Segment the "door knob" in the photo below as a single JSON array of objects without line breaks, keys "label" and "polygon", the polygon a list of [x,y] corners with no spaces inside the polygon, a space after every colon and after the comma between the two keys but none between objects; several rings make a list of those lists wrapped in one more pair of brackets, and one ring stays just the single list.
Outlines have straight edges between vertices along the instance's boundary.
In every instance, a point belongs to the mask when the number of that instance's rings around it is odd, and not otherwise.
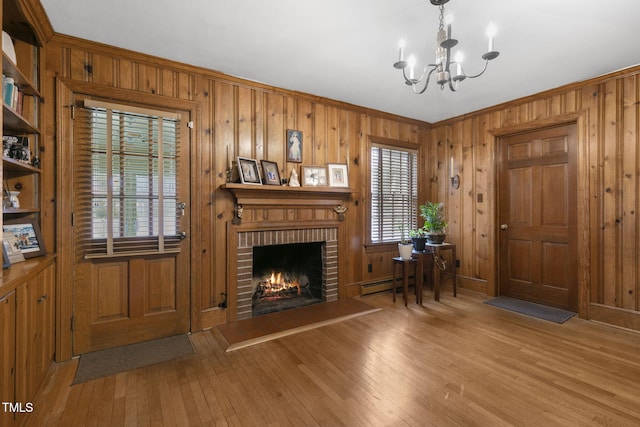
[{"label": "door knob", "polygon": [[503,224],[499,227],[503,230],[507,230],[508,229],[508,225],[507,224]]}]

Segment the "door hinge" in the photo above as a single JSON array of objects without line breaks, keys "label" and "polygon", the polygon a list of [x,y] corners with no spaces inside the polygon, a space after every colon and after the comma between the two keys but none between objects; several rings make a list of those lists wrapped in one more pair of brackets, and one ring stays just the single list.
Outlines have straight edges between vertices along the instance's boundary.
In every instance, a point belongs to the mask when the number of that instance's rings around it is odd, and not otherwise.
[{"label": "door hinge", "polygon": [[71,319],[71,330],[72,332],[75,331],[75,316],[72,316]]},{"label": "door hinge", "polygon": [[71,119],[74,120],[75,120],[75,110],[76,106],[74,105],[72,105],[70,106],[71,110]]},{"label": "door hinge", "polygon": [[192,121],[191,121],[187,122],[187,124],[188,128],[193,129],[194,127],[194,122]]},{"label": "door hinge", "polygon": [[71,225],[72,227],[75,226],[75,213],[72,213],[71,216]]}]

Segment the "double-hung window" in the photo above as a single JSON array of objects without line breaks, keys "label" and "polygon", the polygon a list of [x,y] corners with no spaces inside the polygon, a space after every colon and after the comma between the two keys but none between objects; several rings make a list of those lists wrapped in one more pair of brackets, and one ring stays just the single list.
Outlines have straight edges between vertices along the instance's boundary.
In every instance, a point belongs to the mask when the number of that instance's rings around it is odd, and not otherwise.
[{"label": "double-hung window", "polygon": [[408,237],[408,229],[416,228],[417,218],[418,191],[417,176],[418,152],[414,149],[372,143],[370,147],[370,174],[371,178],[370,187],[371,192],[370,215],[370,242],[374,244],[395,242],[404,237]]},{"label": "double-hung window", "polygon": [[77,238],[87,258],[107,256],[173,252],[178,251],[180,207],[178,203],[177,174],[179,163],[179,116],[173,113],[156,111],[89,100],[85,100],[84,105],[77,114],[75,172],[76,176],[75,209]]}]

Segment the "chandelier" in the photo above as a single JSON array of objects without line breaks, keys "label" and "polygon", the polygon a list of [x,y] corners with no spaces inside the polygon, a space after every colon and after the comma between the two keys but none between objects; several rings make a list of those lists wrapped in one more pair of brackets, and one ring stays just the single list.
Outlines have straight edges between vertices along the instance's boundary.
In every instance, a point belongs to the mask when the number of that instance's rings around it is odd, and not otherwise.
[{"label": "chandelier", "polygon": [[[404,40],[400,40],[399,60],[393,64],[394,68],[402,70],[405,83],[412,87],[414,93],[421,94],[426,91],[433,73],[435,72],[436,83],[440,85],[442,91],[447,85],[451,91],[456,91],[460,82],[467,78],[475,78],[480,76],[486,71],[489,61],[499,57],[499,52],[494,49],[494,42],[495,28],[491,25],[488,32],[489,40],[488,51],[481,56],[485,61],[482,71],[474,75],[467,75],[464,71],[462,64],[463,57],[459,51],[453,59],[451,49],[458,44],[458,40],[451,38],[451,25],[449,21],[445,30],[444,5],[450,0],[430,0],[431,4],[438,6],[440,10],[439,21],[439,27],[436,38],[437,46],[435,63],[425,66],[420,76],[416,78],[415,70],[416,60],[412,54],[406,62],[404,58]],[[420,88],[422,81],[425,85]]]}]

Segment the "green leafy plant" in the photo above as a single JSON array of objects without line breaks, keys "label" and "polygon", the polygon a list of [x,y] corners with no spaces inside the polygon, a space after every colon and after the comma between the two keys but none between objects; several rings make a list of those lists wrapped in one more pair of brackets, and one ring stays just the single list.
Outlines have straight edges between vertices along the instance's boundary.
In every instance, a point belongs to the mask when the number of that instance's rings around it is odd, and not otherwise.
[{"label": "green leafy plant", "polygon": [[411,229],[409,232],[409,236],[412,238],[420,237],[424,237],[426,233],[427,232],[423,229],[425,228],[419,228],[417,229]]},{"label": "green leafy plant", "polygon": [[421,216],[424,220],[424,224],[423,228],[426,233],[444,233],[447,223],[445,216],[444,203],[432,202],[427,201],[425,204],[419,206]]},{"label": "green leafy plant", "polygon": [[[412,242],[410,237],[413,230],[407,231],[408,227],[407,228],[406,224],[403,224],[398,227],[400,231],[401,235],[400,244],[411,244]],[[409,236],[406,236],[408,232]]]}]

